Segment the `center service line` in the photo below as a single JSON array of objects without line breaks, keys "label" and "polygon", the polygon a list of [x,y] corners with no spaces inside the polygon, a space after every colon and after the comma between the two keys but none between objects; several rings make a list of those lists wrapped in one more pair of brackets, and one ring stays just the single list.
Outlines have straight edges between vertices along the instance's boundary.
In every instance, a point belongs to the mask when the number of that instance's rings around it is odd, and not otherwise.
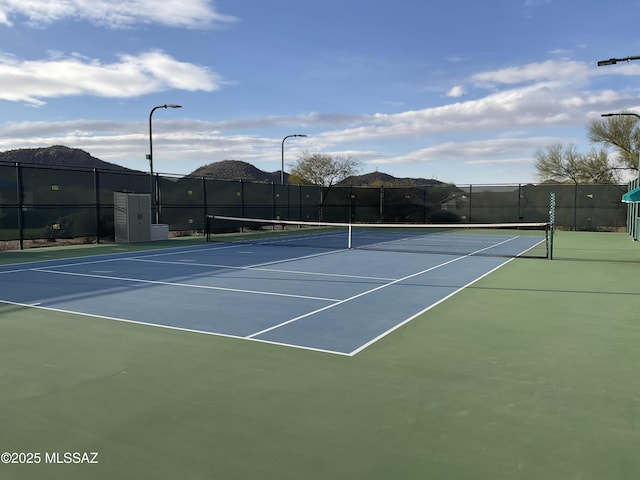
[{"label": "center service line", "polygon": [[418,276],[458,261],[469,256],[470,255],[458,257],[453,259],[421,271],[387,283],[335,303],[307,313],[260,331],[246,337],[248,338],[253,338],[260,335],[305,318],[327,310],[361,297],[401,282]]}]

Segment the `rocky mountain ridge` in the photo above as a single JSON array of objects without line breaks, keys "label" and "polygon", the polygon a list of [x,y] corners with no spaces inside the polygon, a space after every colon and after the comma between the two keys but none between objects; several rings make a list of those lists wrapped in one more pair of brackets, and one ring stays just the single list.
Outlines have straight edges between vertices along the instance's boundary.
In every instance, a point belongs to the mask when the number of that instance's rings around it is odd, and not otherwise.
[{"label": "rocky mountain ridge", "polygon": [[[0,164],[16,164],[57,168],[82,169],[94,169],[127,172],[135,171],[122,166],[101,160],[80,149],[57,145],[52,147],[8,150],[0,153]],[[190,173],[188,177],[203,177],[227,180],[240,180],[252,182],[280,183],[280,171],[272,172],[266,172],[246,162],[237,160],[225,160],[207,164]],[[397,178],[391,175],[377,171],[361,175],[351,176],[339,183],[344,186],[392,186],[396,187],[440,185],[443,183],[436,180],[420,178]],[[285,181],[290,175],[285,172]]]}]

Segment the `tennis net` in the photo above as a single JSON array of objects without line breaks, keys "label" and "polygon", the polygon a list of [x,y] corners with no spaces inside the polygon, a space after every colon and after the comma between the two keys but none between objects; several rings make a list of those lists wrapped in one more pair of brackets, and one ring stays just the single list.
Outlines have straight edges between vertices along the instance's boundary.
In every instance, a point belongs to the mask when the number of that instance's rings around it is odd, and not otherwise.
[{"label": "tennis net", "polygon": [[338,249],[364,249],[419,253],[435,253],[457,255],[475,255],[509,257],[551,258],[549,236],[549,223],[455,224],[374,224],[294,221],[208,215],[207,220],[207,242],[235,242],[279,246]]}]

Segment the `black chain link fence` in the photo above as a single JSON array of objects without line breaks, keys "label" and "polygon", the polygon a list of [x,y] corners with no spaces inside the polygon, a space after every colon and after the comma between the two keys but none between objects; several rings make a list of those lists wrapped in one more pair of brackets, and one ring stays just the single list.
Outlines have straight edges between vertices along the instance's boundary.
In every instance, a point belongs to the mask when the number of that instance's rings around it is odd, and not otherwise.
[{"label": "black chain link fence", "polygon": [[76,170],[15,164],[0,166],[0,242],[16,244],[15,248],[23,248],[25,240],[50,242],[65,239],[82,239],[87,242],[114,241],[114,216],[113,195],[114,191],[152,194],[153,222],[168,224],[173,235],[200,233],[204,232],[207,214],[260,218],[313,221],[405,223],[500,223],[548,221],[550,192],[556,192],[556,227],[570,230],[609,231],[626,230],[628,218],[627,206],[620,201],[628,186],[624,185],[527,184],[490,186],[484,185],[457,186],[450,184],[419,187],[373,187],[285,185],[218,180],[201,177],[180,177],[157,175],[152,179],[149,174],[99,170]]}]

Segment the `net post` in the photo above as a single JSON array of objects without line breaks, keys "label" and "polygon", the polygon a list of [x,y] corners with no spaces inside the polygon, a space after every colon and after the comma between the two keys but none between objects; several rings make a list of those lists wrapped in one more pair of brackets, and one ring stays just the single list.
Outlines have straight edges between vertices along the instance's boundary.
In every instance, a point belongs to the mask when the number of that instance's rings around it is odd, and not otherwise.
[{"label": "net post", "polygon": [[352,225],[353,224],[349,223],[348,228],[348,249],[351,249],[352,247]]},{"label": "net post", "polygon": [[551,261],[553,258],[553,243],[556,207],[556,203],[555,192],[551,192],[550,195],[549,223],[549,248],[548,257]]},{"label": "net post", "polygon": [[206,242],[210,242],[211,234],[211,225],[212,215],[206,215]]}]

